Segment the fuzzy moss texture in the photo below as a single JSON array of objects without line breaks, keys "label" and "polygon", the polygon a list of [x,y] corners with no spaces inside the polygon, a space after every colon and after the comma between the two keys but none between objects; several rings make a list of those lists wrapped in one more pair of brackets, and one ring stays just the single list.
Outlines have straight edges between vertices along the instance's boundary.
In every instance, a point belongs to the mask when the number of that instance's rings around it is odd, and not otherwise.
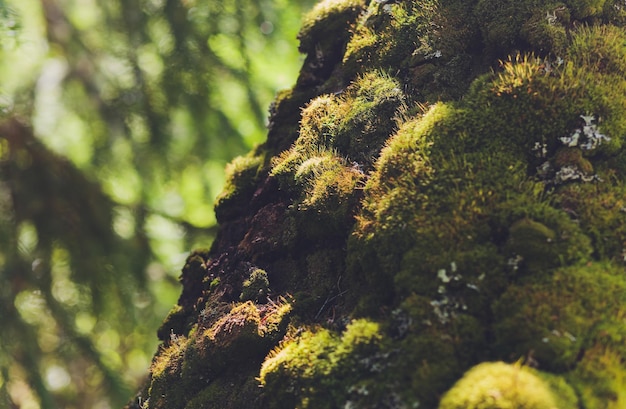
[{"label": "fuzzy moss texture", "polygon": [[163,343],[152,364],[149,382],[129,407],[174,409],[232,408],[624,409],[626,400],[626,6],[623,0],[441,0],[397,1],[325,0],[306,16],[300,36],[305,62],[295,87],[280,94],[272,107],[267,142],[229,166],[229,181],[215,208],[221,228],[211,250],[193,252],[183,270],[181,298],[158,332]]}]

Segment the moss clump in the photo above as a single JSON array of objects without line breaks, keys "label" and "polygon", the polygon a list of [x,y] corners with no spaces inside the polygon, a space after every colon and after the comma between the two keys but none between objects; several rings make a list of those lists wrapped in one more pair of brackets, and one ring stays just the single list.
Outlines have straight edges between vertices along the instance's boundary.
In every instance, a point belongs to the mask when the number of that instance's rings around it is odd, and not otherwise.
[{"label": "moss clump", "polygon": [[239,298],[242,301],[246,301],[265,302],[269,293],[269,282],[267,274],[263,269],[254,269],[250,274],[249,278],[244,281],[242,292]]},{"label": "moss clump", "polygon": [[[576,389],[580,397],[583,408],[597,408],[616,409],[624,407],[626,403],[626,380],[623,361],[625,356],[610,346],[598,344],[586,351],[576,369],[566,375],[569,381]],[[624,339],[622,332],[621,343]]]},{"label": "moss clump", "polygon": [[174,337],[168,343],[168,347],[161,347],[157,354],[153,359],[150,369],[150,381],[148,389],[148,393],[150,397],[148,408],[171,408],[182,407],[180,402],[184,400],[185,396],[185,388],[181,385],[171,386],[179,380],[184,360],[185,353],[189,344],[189,340],[185,337]]},{"label": "moss clump", "polygon": [[371,72],[361,77],[348,87],[341,96],[324,95],[312,100],[303,111],[299,137],[291,149],[280,155],[274,162],[271,175],[277,178],[284,189],[290,191],[297,197],[299,210],[303,211],[299,220],[304,223],[303,231],[315,231],[309,220],[328,222],[338,230],[344,232],[350,223],[362,183],[376,156],[382,147],[388,134],[395,130],[397,118],[404,108],[404,97],[398,82],[388,75],[378,72]]},{"label": "moss clump", "polygon": [[332,227],[331,231],[324,230],[331,234],[339,231],[343,232],[349,223],[358,194],[358,188],[365,176],[360,170],[352,166],[342,157],[328,150],[323,150],[318,152],[307,152],[303,154],[295,151],[291,151],[280,157],[272,172],[286,188],[291,190],[298,199],[297,207],[299,211],[296,215],[301,231],[307,232],[307,237],[318,237],[320,233],[315,233],[320,222],[329,223]]},{"label": "moss clump", "polygon": [[508,250],[516,257],[519,257],[528,264],[530,269],[538,268],[539,269],[558,265],[558,253],[550,250],[556,239],[556,233],[545,225],[527,218],[516,222],[511,226],[508,246]]},{"label": "moss clump", "polygon": [[263,157],[250,155],[235,158],[232,162],[228,164],[225,171],[226,175],[226,183],[224,188],[216,199],[215,211],[218,221],[224,222],[235,217],[244,211],[249,204],[256,187],[261,172],[263,161]]},{"label": "moss clump", "polygon": [[569,218],[564,213],[547,210],[543,215],[545,222],[552,224],[553,229],[542,223],[526,217],[513,223],[509,230],[509,236],[504,248],[515,264],[514,269],[526,273],[544,272],[563,264],[568,264],[587,259],[592,251],[589,240]]},{"label": "moss clump", "polygon": [[175,305],[170,311],[159,328],[157,332],[159,339],[164,340],[168,340],[173,335],[185,334],[190,326],[193,324],[192,319],[189,315],[180,305]]},{"label": "moss clump", "polygon": [[587,18],[601,14],[603,10],[606,3],[611,3],[604,0],[570,0],[565,2],[572,8],[572,13],[576,18],[581,19]]},{"label": "moss clump", "polygon": [[622,263],[626,254],[626,226],[623,222],[626,211],[626,187],[622,182],[616,181],[616,175],[605,183],[593,184],[571,184],[561,189],[558,206],[566,210],[571,217],[578,222],[582,229],[587,232],[592,241],[595,258],[612,260],[616,263]]},{"label": "moss clump", "polygon": [[[405,78],[420,99],[435,100],[440,97],[447,98],[460,96],[465,90],[473,70],[472,58],[468,51],[480,42],[475,27],[472,23],[472,6],[464,2],[451,2],[447,8],[441,7],[438,1],[429,1],[415,2],[371,2],[366,14],[362,18],[347,46],[342,62],[344,71],[352,75],[363,73],[372,68],[387,70],[392,69]],[[467,19],[459,18],[466,15]]]},{"label": "moss clump", "polygon": [[604,25],[602,26],[582,27],[573,39],[568,51],[568,55],[578,64],[592,67],[596,70],[605,73],[615,73],[626,74],[626,50],[624,50],[624,45],[625,35],[623,29],[610,25]]},{"label": "moss clump", "polygon": [[[384,4],[380,2],[372,2],[348,45],[344,58],[344,64],[359,71],[356,66],[384,68],[394,66],[400,68],[407,54],[419,54],[426,58],[430,55],[434,56],[437,50],[436,46],[432,41],[436,39],[428,37],[428,23],[436,19],[437,13],[437,6],[435,1],[424,1],[419,4],[412,3],[408,4]],[[403,52],[401,47],[405,47]]]},{"label": "moss clump", "polygon": [[194,402],[192,406],[198,404],[203,392],[207,395],[207,387],[215,378],[234,376],[233,381],[242,382],[236,373],[244,368],[259,366],[263,358],[276,344],[285,333],[291,306],[287,303],[257,306],[250,300],[225,310],[229,311],[206,327],[198,323],[187,337],[173,335],[158,352],[153,361],[151,368],[151,376],[148,392],[151,397],[146,408],[171,409],[184,409],[188,402]]},{"label": "moss clump", "polygon": [[487,362],[478,365],[470,369],[442,398],[439,409],[495,409],[514,408],[537,409],[574,409],[578,407],[577,403],[570,400],[562,401],[536,371],[519,364],[507,364],[503,362]]},{"label": "moss clump", "polygon": [[350,22],[354,21],[358,15],[362,12],[364,4],[363,0],[325,0],[318,3],[304,18],[302,23],[302,27],[298,36],[300,40],[300,51],[306,54],[320,52],[329,48],[324,42],[331,43],[346,42],[350,33]]},{"label": "moss clump", "polygon": [[[541,367],[551,371],[562,372],[576,368],[578,362],[588,349],[600,342],[605,345],[622,342],[622,318],[623,302],[626,298],[626,283],[623,278],[622,268],[602,263],[589,263],[556,270],[553,275],[536,279],[528,279],[518,285],[511,285],[494,305],[496,347],[500,356],[507,359],[523,357],[531,351],[533,357]],[[613,334],[617,338],[605,337],[605,334]]]},{"label": "moss clump", "polygon": [[558,3],[547,2],[546,6],[540,7],[533,11],[531,17],[521,25],[521,36],[533,49],[542,54],[546,54],[550,53],[556,56],[563,56],[568,45],[568,28],[571,23],[571,14],[569,8],[563,3]]},{"label": "moss clump", "polygon": [[336,152],[348,158],[349,163],[355,162],[364,170],[368,171],[389,134],[396,129],[398,117],[404,110],[404,95],[398,81],[384,72],[372,71],[361,76],[355,81],[340,95],[323,95],[311,101],[303,111],[299,138],[284,159],[300,162],[315,154],[327,150]]},{"label": "moss clump", "polygon": [[262,385],[273,392],[269,397],[269,407],[274,408],[298,407],[307,408],[338,407],[347,401],[351,387],[367,364],[364,359],[377,349],[382,338],[378,324],[364,320],[357,320],[349,324],[340,338],[328,330],[307,331],[294,340],[288,342],[272,352],[264,362],[260,372],[260,380]]}]

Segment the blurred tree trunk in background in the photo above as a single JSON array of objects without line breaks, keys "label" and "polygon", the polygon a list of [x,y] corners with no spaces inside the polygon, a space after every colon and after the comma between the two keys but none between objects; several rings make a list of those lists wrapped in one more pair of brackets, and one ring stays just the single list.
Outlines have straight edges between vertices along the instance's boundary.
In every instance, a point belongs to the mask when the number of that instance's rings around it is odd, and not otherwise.
[{"label": "blurred tree trunk in background", "polygon": [[246,151],[264,139],[268,105],[278,89],[289,87],[301,65],[295,43],[301,15],[312,1],[237,0],[232,2],[157,0],[74,1],[70,0],[0,0],[0,314],[4,330],[0,345],[0,407],[40,408],[120,408],[143,376],[156,345],[154,332],[179,293],[178,267],[190,248],[211,245],[216,228],[212,202],[224,183],[223,166],[233,157]]}]

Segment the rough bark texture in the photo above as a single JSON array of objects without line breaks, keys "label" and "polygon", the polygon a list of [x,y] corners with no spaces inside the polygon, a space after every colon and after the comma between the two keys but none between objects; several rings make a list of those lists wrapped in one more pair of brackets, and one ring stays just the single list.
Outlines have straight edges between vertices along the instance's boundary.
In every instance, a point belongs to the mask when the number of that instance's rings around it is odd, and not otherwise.
[{"label": "rough bark texture", "polygon": [[267,142],[228,166],[229,181],[215,208],[221,228],[211,250],[193,252],[183,269],[181,298],[158,332],[163,343],[153,361],[148,385],[129,407],[180,409],[207,408],[626,408],[626,273],[625,135],[626,131],[626,6],[623,1],[451,0],[391,1],[328,0],[319,4],[306,18],[299,39],[306,59],[295,87],[279,95],[272,108]]}]

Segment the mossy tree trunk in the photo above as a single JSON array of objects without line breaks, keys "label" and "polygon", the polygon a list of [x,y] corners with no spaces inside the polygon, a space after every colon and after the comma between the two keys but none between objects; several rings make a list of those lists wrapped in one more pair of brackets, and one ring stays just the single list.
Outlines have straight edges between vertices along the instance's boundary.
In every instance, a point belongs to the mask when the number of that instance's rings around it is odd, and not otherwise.
[{"label": "mossy tree trunk", "polygon": [[158,333],[163,343],[152,363],[148,385],[128,407],[181,409],[204,408],[623,408],[626,404],[625,363],[626,155],[623,143],[626,127],[626,8],[621,1],[597,0],[543,1],[457,0],[388,1],[326,0],[306,16],[300,38],[305,61],[295,87],[280,94],[272,107],[267,141],[245,157],[228,165],[229,181],[215,208],[221,230],[211,249],[192,253],[182,271],[182,295]]}]

